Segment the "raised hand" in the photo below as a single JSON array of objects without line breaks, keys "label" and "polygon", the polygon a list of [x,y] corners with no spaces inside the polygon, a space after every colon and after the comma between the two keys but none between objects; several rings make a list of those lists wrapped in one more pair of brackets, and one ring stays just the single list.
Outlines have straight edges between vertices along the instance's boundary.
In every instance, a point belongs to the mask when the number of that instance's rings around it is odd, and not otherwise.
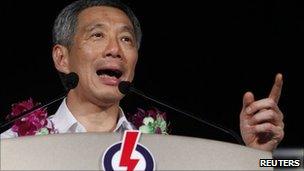
[{"label": "raised hand", "polygon": [[243,99],[243,105],[242,110],[240,114],[240,128],[242,137],[246,145],[253,148],[270,151],[274,150],[283,138],[284,136],[284,132],[283,113],[279,110],[278,104],[281,93],[283,83],[283,79],[281,74],[277,74],[275,80],[274,84],[268,98],[262,99],[255,102],[254,95],[250,92],[245,92]]}]

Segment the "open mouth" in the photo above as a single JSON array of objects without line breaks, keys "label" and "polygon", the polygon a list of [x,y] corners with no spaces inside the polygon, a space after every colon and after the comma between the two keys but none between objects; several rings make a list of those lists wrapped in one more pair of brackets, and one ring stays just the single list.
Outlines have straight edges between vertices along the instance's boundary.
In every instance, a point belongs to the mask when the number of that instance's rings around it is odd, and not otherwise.
[{"label": "open mouth", "polygon": [[96,73],[99,77],[107,77],[119,79],[123,75],[122,71],[115,69],[99,69],[101,70],[97,70]]}]

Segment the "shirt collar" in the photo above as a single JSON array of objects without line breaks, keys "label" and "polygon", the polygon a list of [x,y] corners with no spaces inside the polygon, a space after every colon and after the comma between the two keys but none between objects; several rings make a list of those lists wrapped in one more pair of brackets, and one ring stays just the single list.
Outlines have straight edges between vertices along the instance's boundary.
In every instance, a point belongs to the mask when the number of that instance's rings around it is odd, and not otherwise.
[{"label": "shirt collar", "polygon": [[[50,119],[53,123],[56,130],[57,129],[59,133],[68,133],[83,132],[87,132],[83,125],[82,126],[76,119],[68,108],[67,104],[66,103],[66,97],[61,104],[57,111],[54,115],[50,117]],[[130,130],[134,129],[134,126],[127,120],[123,111],[120,107],[119,109],[119,118],[116,127],[113,132],[122,132],[125,130]]]}]

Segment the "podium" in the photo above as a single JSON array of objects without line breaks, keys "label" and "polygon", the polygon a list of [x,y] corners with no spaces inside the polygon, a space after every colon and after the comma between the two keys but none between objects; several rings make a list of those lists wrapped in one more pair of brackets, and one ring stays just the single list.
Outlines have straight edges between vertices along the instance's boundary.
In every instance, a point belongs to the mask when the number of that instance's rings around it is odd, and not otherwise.
[{"label": "podium", "polygon": [[[1,139],[1,170],[102,170],[102,164],[101,159],[106,149],[115,143],[122,141],[122,134],[112,133],[81,133],[77,134],[62,134],[42,136],[24,137],[9,139]],[[273,170],[273,168],[259,168],[259,159],[272,159],[272,153],[254,149],[239,145],[206,139],[167,135],[146,134],[142,134],[140,138],[139,143],[145,146],[151,152],[154,157],[156,170]]]}]

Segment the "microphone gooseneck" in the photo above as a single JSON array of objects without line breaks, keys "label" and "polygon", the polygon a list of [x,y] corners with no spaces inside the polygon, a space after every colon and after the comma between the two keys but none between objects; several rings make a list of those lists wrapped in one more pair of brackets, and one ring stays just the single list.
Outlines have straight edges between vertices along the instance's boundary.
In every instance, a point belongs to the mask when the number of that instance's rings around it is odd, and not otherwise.
[{"label": "microphone gooseneck", "polygon": [[[45,108],[65,98],[66,97],[66,93],[64,93],[64,94],[53,100],[45,104],[38,105],[29,110],[23,112],[17,116],[14,117],[3,123],[1,123],[0,128],[3,128],[16,121],[28,115],[34,111],[39,110],[37,109]],[[77,87],[79,81],[79,77],[76,73],[72,72],[68,74],[66,74],[64,79],[65,79],[67,87],[68,87],[68,91]]]},{"label": "microphone gooseneck", "polygon": [[118,87],[120,92],[123,94],[128,94],[126,93],[132,92],[144,98],[154,102],[158,104],[168,108],[182,114],[199,122],[207,125],[211,127],[215,128],[228,134],[234,138],[239,144],[244,145],[244,144],[240,136],[232,130],[224,127],[220,125],[213,123],[212,123],[209,121],[202,120],[202,119],[197,117],[193,114],[188,112],[186,112],[178,108],[160,101],[153,97],[145,95],[142,91],[138,90],[133,87],[131,82],[125,81],[121,81]]}]

